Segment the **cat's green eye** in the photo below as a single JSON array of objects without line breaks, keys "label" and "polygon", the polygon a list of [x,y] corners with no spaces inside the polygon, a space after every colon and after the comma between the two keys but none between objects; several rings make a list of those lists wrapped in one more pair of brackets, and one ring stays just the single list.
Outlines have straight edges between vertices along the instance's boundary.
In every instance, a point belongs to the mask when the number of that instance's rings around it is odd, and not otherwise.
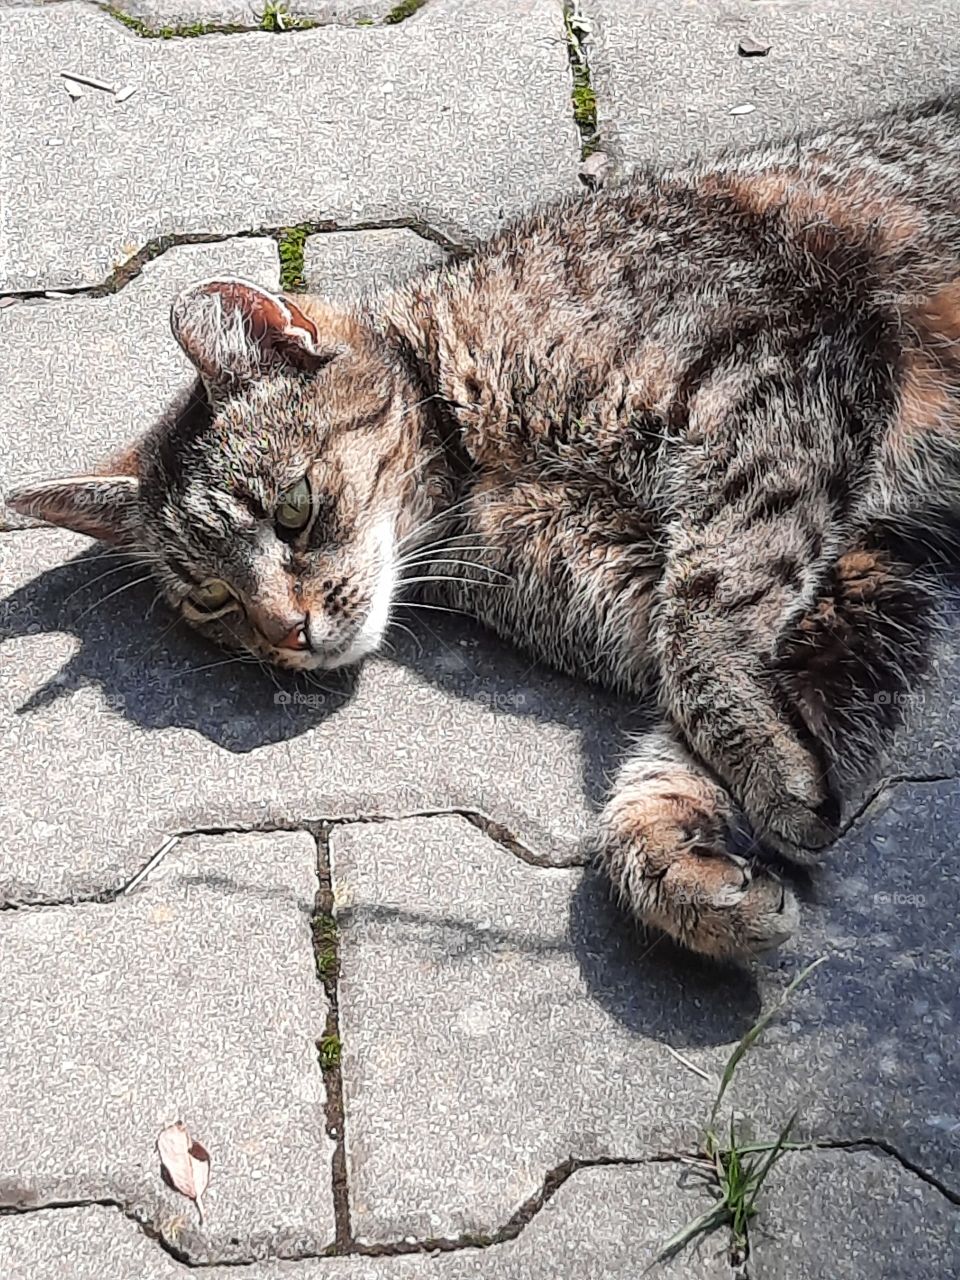
[{"label": "cat's green eye", "polygon": [[285,530],[296,531],[302,530],[309,521],[311,513],[311,494],[307,480],[303,479],[281,496],[275,512],[276,523]]},{"label": "cat's green eye", "polygon": [[210,612],[220,609],[234,598],[231,589],[223,580],[212,580],[195,588],[187,598],[187,602],[197,609],[203,612]]}]

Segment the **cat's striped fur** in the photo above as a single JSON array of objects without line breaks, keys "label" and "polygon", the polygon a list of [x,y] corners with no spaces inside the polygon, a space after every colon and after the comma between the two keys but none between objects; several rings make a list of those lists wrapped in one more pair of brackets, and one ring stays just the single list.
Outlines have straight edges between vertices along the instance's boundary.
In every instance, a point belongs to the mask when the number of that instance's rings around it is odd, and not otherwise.
[{"label": "cat's striped fur", "polygon": [[[405,589],[466,610],[546,662],[657,706],[662,726],[636,744],[601,818],[600,859],[627,908],[696,950],[715,955],[745,954],[789,935],[797,917],[793,898],[744,840],[740,814],[765,843],[805,860],[835,835],[852,781],[879,759],[906,693],[927,667],[940,599],[939,577],[917,550],[947,548],[960,503],[960,99],[897,111],[869,122],[662,173],[640,172],[627,185],[546,208],[502,232],[467,260],[441,268],[346,316],[312,298],[279,299],[239,282],[207,282],[179,298],[173,328],[202,373],[210,404],[148,433],[119,469],[128,479],[49,482],[15,495],[17,509],[150,548],[175,606],[204,578],[225,578],[237,597],[225,616],[193,623],[286,666],[335,665],[375,646],[387,620],[383,600]],[[271,536],[271,515],[285,490],[307,475],[316,512],[299,542]],[[294,625],[306,644],[277,647]]]}]

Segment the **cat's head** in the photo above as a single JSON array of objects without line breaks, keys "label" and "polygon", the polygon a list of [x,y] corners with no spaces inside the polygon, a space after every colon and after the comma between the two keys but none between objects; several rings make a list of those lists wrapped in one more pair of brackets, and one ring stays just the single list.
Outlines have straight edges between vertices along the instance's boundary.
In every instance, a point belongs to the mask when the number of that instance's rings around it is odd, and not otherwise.
[{"label": "cat's head", "polygon": [[315,299],[290,300],[239,280],[217,280],[187,290],[175,300],[170,319],[175,336],[197,368],[207,393],[188,409],[158,426],[95,474],[50,480],[21,488],[7,498],[14,510],[138,551],[150,561],[166,599],[187,621],[217,643],[292,669],[347,666],[377,648],[384,633],[397,582],[398,546],[416,517],[419,440],[409,410],[415,394],[394,356],[370,326]]}]

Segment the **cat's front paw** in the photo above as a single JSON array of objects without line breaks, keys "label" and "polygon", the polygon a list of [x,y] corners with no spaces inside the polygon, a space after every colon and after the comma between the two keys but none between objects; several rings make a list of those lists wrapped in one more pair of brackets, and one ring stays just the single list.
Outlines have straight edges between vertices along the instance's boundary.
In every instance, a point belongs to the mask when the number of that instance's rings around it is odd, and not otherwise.
[{"label": "cat's front paw", "polygon": [[831,790],[827,775],[814,758],[797,741],[780,739],[756,751],[752,761],[750,771],[738,797],[746,814],[757,833],[782,852],[800,862],[815,862],[819,853],[838,837],[841,817],[841,804]]},{"label": "cat's front paw", "polygon": [[603,814],[600,861],[624,905],[642,922],[657,927],[688,948],[715,958],[742,957],[780,945],[796,930],[799,912],[794,896],[768,868],[735,855],[731,850],[729,800],[717,785],[695,770],[667,764],[661,769],[647,766],[631,785],[620,786]]}]

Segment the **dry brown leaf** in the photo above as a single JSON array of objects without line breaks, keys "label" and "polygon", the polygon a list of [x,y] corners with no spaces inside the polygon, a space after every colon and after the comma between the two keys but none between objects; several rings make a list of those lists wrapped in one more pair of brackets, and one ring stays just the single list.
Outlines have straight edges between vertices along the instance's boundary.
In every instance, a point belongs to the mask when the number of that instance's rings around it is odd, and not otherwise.
[{"label": "dry brown leaf", "polygon": [[210,1158],[206,1148],[191,1138],[185,1125],[179,1121],[162,1130],[157,1139],[157,1147],[166,1181],[175,1189],[185,1196],[196,1202],[201,1226],[203,1222],[202,1197],[208,1185],[210,1174]]}]

